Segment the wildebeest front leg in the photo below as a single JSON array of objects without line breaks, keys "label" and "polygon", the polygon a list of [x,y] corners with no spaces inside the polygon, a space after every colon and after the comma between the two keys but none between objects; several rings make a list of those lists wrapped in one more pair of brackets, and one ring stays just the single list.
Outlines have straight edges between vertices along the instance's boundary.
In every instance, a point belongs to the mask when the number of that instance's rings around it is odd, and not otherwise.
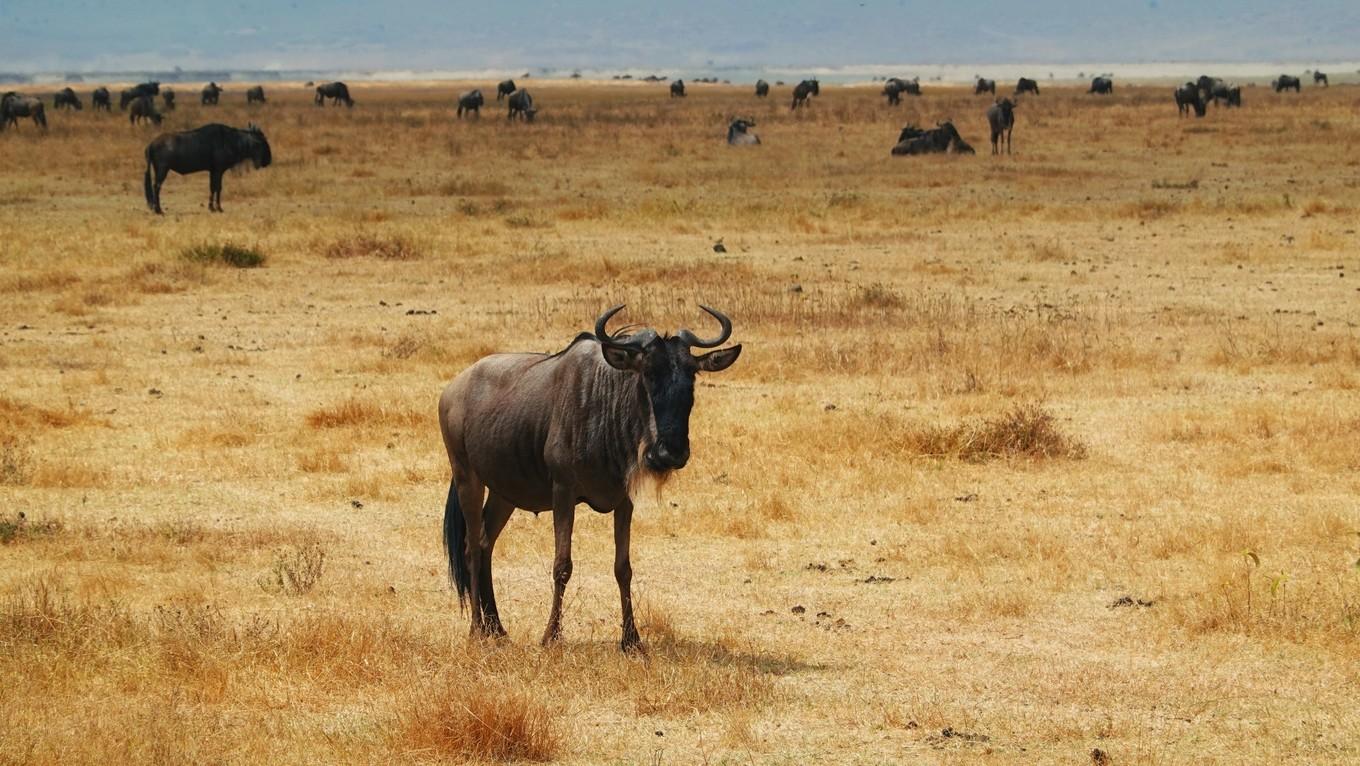
[{"label": "wildebeest front leg", "polygon": [[220,201],[220,196],[222,181],[222,173],[217,171],[210,171],[210,190],[209,211],[221,212]]},{"label": "wildebeest front leg", "polygon": [[506,633],[500,619],[494,593],[492,574],[492,559],[495,543],[514,511],[514,506],[490,492],[483,513],[483,534],[481,540],[482,558],[479,582],[484,632],[488,635],[505,637]]},{"label": "wildebeest front leg", "polygon": [[164,181],[168,175],[169,168],[162,168],[158,166],[154,168],[154,184],[153,188],[154,212],[159,215],[164,213],[160,202],[161,196],[161,189]]},{"label": "wildebeest front leg", "polygon": [[547,625],[542,640],[545,646],[559,639],[561,635],[561,612],[564,593],[572,572],[571,543],[575,511],[575,499],[567,489],[554,487],[553,508],[555,551],[553,566],[553,600]]},{"label": "wildebeest front leg", "polygon": [[631,591],[630,533],[633,508],[630,500],[614,511],[615,562],[614,571],[620,594],[622,622],[621,648],[625,651],[641,651],[643,647],[635,624]]}]

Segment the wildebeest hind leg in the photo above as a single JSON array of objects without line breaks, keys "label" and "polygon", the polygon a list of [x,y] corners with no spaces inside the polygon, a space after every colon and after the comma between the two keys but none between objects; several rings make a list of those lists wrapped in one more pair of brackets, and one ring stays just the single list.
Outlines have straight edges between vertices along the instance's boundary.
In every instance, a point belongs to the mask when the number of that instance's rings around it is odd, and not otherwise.
[{"label": "wildebeest hind leg", "polygon": [[626,501],[624,505],[614,510],[615,574],[620,594],[622,623],[621,646],[624,652],[644,650],[638,633],[634,617],[631,589],[632,570],[630,559],[630,534],[633,509],[631,501]]},{"label": "wildebeest hind leg", "polygon": [[222,212],[220,201],[220,197],[222,184],[222,172],[210,172],[210,192],[209,211]]},{"label": "wildebeest hind leg", "polygon": [[493,553],[497,538],[513,514],[514,505],[490,492],[483,513],[483,534],[481,542],[482,566],[480,581],[484,632],[488,635],[502,637],[507,635],[500,619],[494,593],[492,573],[492,563]]},{"label": "wildebeest hind leg", "polygon": [[571,540],[574,523],[575,499],[567,488],[555,485],[553,495],[553,511],[555,546],[553,569],[553,600],[548,621],[542,640],[545,646],[559,639],[561,635],[561,611],[564,592],[572,572],[571,547]]},{"label": "wildebeest hind leg", "polygon": [[471,602],[471,635],[478,636],[487,634],[482,597],[483,545],[483,521],[484,485],[468,476],[456,475],[455,480],[459,502],[465,522],[465,535],[464,550],[458,552],[465,558],[469,579],[467,592]]},{"label": "wildebeest hind leg", "polygon": [[163,210],[160,201],[162,185],[168,174],[170,168],[164,167],[156,166],[153,190],[154,210],[156,214],[163,214]]}]

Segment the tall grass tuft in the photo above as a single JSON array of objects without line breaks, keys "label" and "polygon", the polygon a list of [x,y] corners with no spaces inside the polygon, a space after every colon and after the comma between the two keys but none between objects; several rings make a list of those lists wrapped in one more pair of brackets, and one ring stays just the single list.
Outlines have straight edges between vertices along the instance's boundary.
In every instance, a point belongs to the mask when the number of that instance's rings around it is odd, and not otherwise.
[{"label": "tall grass tuft", "polygon": [[219,244],[205,243],[190,246],[180,251],[180,257],[188,261],[198,263],[222,265],[238,268],[257,268],[264,264],[266,257],[258,248],[243,246],[228,242]]}]

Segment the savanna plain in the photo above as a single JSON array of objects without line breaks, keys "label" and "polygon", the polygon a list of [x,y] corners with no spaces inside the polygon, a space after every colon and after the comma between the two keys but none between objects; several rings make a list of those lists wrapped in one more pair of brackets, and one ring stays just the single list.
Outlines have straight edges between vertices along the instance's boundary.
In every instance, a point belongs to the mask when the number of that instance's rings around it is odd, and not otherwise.
[{"label": "savanna plain", "polygon": [[[939,87],[890,109],[874,88],[824,87],[808,109],[790,113],[787,86],[760,102],[745,87],[692,85],[682,100],[658,86],[528,82],[541,111],[535,124],[509,123],[493,100],[479,119],[453,119],[454,94],[472,84],[354,86],[355,108],[316,108],[302,84],[268,86],[269,104],[246,108],[243,85],[230,85],[219,108],[198,107],[188,86],[162,129],[258,122],[273,147],[270,168],[226,176],[222,215],[206,211],[207,176],[170,177],[158,218],[142,204],[143,148],[157,130],[128,127],[125,114],[51,113],[47,135],[25,123],[0,135],[0,763],[405,763],[539,761],[610,764],[1005,763],[1322,763],[1360,760],[1360,89],[1244,90],[1245,108],[1178,119],[1169,86],[1123,87],[1108,99],[1054,86],[1018,105],[1013,156],[989,157],[983,97]],[[729,313],[745,353],[729,371],[701,377],[691,424],[694,459],[661,489],[639,492],[632,555],[645,656],[620,653],[610,517],[579,510],[562,643],[539,647],[551,590],[551,515],[516,514],[496,548],[496,581],[507,641],[473,642],[448,581],[439,530],[449,473],[434,409],[443,384],[491,351],[557,351],[616,302],[633,322],[711,332],[700,301]],[[951,118],[977,156],[889,157],[900,127]],[[763,146],[731,149],[722,140],[729,117],[754,117]]]}]

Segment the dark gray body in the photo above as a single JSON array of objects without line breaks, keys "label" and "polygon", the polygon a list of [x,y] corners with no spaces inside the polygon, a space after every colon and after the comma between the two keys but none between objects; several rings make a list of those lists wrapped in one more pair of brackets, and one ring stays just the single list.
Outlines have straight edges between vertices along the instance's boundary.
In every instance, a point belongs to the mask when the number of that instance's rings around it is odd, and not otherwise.
[{"label": "dark gray body", "polygon": [[911,80],[905,80],[895,77],[887,80],[882,91],[882,95],[886,96],[888,105],[899,105],[903,93],[919,96],[921,94],[918,77]]},{"label": "dark gray body", "polygon": [[508,119],[513,120],[516,116],[520,117],[526,122],[533,122],[537,110],[534,105],[532,97],[526,89],[520,89],[511,94],[508,98]]},{"label": "dark gray body", "polygon": [[1223,85],[1223,81],[1219,78],[1213,77],[1207,75],[1203,75],[1194,82],[1195,87],[1200,91],[1202,98],[1206,103],[1213,98],[1213,93],[1216,88]]},{"label": "dark gray body", "polygon": [[977,95],[988,93],[995,95],[996,91],[996,85],[995,80],[987,79],[979,77],[976,82],[974,94]]},{"label": "dark gray body", "polygon": [[67,87],[55,94],[53,104],[55,109],[73,109],[77,111],[83,110],[83,104],[78,96],[71,87]]},{"label": "dark gray body", "polygon": [[248,105],[258,103],[263,104],[267,102],[264,90],[262,86],[258,85],[250,88],[246,91],[246,99]]},{"label": "dark gray body", "polygon": [[512,94],[518,89],[513,80],[508,79],[497,84],[497,102]]},{"label": "dark gray body", "polygon": [[332,104],[337,106],[343,102],[348,108],[354,105],[347,86],[344,82],[337,81],[318,85],[315,89],[315,105],[320,106],[324,105],[327,98],[332,99]]},{"label": "dark gray body", "polygon": [[482,92],[478,89],[474,89],[460,95],[457,100],[457,116],[460,120],[466,111],[480,117],[480,109],[484,103],[484,98]]},{"label": "dark gray body", "polygon": [[770,88],[769,83],[763,79],[759,79],[755,85],[755,95],[758,97],[763,98],[768,96]]},{"label": "dark gray body", "polygon": [[201,92],[201,105],[218,105],[220,99],[220,95],[224,89],[219,86],[214,82],[211,82],[204,86]]},{"label": "dark gray body", "polygon": [[47,129],[44,106],[41,100],[37,97],[9,92],[0,97],[0,130],[10,127],[18,128],[18,120],[22,117],[32,118],[34,124],[45,130]]},{"label": "dark gray body", "polygon": [[677,79],[670,84],[670,96],[673,98],[686,96],[684,80],[680,79]]},{"label": "dark gray body", "polygon": [[1196,82],[1188,82],[1174,90],[1174,98],[1178,108],[1178,116],[1185,117],[1193,108],[1195,116],[1201,118],[1205,115],[1206,103],[1204,94]]},{"label": "dark gray body", "polygon": [[1002,98],[989,107],[986,113],[990,128],[990,139],[993,155],[1000,154],[1000,141],[1004,138],[1006,154],[1011,154],[1011,139],[1014,123],[1014,104],[1009,98]]},{"label": "dark gray body", "polygon": [[1088,94],[1113,95],[1113,83],[1112,79],[1102,76],[1093,78]]},{"label": "dark gray body", "polygon": [[1237,85],[1230,85],[1220,81],[1214,87],[1211,95],[1213,102],[1217,105],[1221,103],[1228,107],[1241,107],[1241,87]]},{"label": "dark gray body", "polygon": [[99,110],[111,111],[111,94],[107,88],[102,86],[92,91],[92,109]]},{"label": "dark gray body", "polygon": [[1297,77],[1286,75],[1280,75],[1277,79],[1272,82],[1272,87],[1277,93],[1292,89],[1296,92],[1301,92],[1301,80]]},{"label": "dark gray body", "polygon": [[795,110],[801,106],[808,106],[810,97],[819,95],[820,89],[818,80],[813,79],[811,80],[802,80],[794,89],[791,110]]},{"label": "dark gray body", "polygon": [[171,88],[165,88],[161,90],[161,95],[165,111],[174,111],[175,105],[176,94]]},{"label": "dark gray body", "polygon": [[155,108],[155,103],[152,97],[143,95],[132,102],[128,111],[130,124],[135,125],[139,122],[144,121],[157,125],[161,124],[163,117]]},{"label": "dark gray body", "polygon": [[222,176],[227,170],[249,160],[257,168],[267,167],[272,161],[270,148],[262,131],[253,125],[240,129],[220,124],[209,124],[195,130],[162,134],[151,141],[145,151],[147,165],[144,177],[144,188],[147,204],[157,214],[161,214],[160,189],[170,170],[182,175],[207,171],[210,175],[209,211],[222,212],[220,197]]},{"label": "dark gray body", "polygon": [[733,120],[730,124],[727,135],[727,143],[734,146],[751,145],[757,145],[761,143],[758,136],[749,132],[749,128],[755,125],[754,120],[743,118]]},{"label": "dark gray body", "polygon": [[1020,95],[1026,93],[1031,93],[1036,96],[1040,95],[1037,81],[1023,77],[1018,79],[1015,89],[1014,95]]},{"label": "dark gray body", "polygon": [[1315,85],[1320,85],[1324,87],[1329,87],[1328,75],[1320,71],[1315,71],[1313,74],[1313,81]]},{"label": "dark gray body", "polygon": [[935,129],[922,129],[912,125],[906,126],[899,135],[898,143],[893,147],[891,154],[896,156],[940,153],[975,154],[972,147],[964,141],[951,121],[938,122]]}]

